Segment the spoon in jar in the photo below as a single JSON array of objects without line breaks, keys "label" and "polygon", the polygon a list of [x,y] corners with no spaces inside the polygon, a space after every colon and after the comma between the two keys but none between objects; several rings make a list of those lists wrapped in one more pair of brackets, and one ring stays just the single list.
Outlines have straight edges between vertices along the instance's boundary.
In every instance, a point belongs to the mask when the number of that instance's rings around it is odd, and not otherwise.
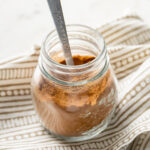
[{"label": "spoon in jar", "polygon": [[74,64],[71,51],[70,47],[67,33],[64,19],[61,5],[60,0],[47,0],[48,2],[49,7],[53,18],[56,29],[60,40],[63,48],[63,51],[65,59],[67,65],[74,65]]}]

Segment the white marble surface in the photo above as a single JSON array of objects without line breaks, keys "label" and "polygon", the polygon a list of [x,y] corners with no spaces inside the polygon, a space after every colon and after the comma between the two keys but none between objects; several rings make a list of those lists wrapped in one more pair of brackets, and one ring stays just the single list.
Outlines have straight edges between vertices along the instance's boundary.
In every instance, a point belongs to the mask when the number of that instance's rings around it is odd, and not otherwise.
[{"label": "white marble surface", "polygon": [[[34,44],[41,44],[44,37],[48,32],[54,28],[53,22],[48,8],[46,0],[0,0],[0,56],[0,60],[26,52],[30,50]],[[115,18],[121,15],[129,10],[135,11],[141,14],[148,23],[150,23],[149,15],[150,13],[150,0],[61,0],[64,12],[65,19],[67,24],[77,23],[78,24],[84,24],[93,27],[93,28],[98,27],[102,24]]]}]

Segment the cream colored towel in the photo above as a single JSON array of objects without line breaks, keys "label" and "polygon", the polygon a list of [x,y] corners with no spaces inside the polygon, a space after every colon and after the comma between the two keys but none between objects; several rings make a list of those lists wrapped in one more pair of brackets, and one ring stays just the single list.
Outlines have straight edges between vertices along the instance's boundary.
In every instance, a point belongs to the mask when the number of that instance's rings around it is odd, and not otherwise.
[{"label": "cream colored towel", "polygon": [[31,98],[30,83],[33,72],[37,64],[40,48],[36,47],[29,55],[23,55],[17,58],[3,62],[0,62],[0,149],[9,149],[20,150],[24,149],[65,150],[139,150],[150,150],[150,76],[150,27],[145,24],[137,15],[129,15],[115,20],[97,29],[102,34],[105,39],[113,68],[119,81],[119,99],[117,102],[117,106],[114,117],[113,117],[111,122],[107,129],[97,137],[87,141],[74,143],[58,140],[53,136],[48,134],[46,130],[42,127],[34,110]]}]

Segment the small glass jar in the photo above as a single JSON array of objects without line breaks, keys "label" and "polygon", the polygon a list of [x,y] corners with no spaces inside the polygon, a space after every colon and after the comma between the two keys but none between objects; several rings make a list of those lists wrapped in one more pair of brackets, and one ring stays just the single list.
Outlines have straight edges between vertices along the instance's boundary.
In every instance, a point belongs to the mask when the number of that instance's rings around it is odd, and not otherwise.
[{"label": "small glass jar", "polygon": [[109,123],[115,109],[115,102],[117,98],[116,82],[111,67],[109,63],[109,59],[106,48],[105,43],[103,39],[97,31],[86,26],[80,25],[68,25],[67,28],[68,36],[71,49],[72,55],[77,57],[81,56],[85,56],[86,59],[89,56],[95,58],[87,63],[81,65],[77,65],[71,66],[58,63],[65,59],[64,58],[61,44],[58,37],[57,33],[55,30],[48,34],[45,40],[42,45],[41,49],[41,53],[39,58],[39,62],[32,79],[32,95],[35,107],[38,114],[41,122],[48,131],[53,134],[66,140],[71,141],[79,141],[89,139],[97,135],[105,129]]}]

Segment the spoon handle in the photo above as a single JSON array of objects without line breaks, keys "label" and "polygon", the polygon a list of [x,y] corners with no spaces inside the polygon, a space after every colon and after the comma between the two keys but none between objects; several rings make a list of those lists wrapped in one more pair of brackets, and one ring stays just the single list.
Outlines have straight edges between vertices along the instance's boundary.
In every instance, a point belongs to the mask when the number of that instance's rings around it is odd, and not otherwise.
[{"label": "spoon handle", "polygon": [[52,15],[57,31],[59,38],[62,44],[64,55],[66,62],[67,65],[74,65],[73,59],[72,58],[72,54],[70,49],[69,40],[68,42],[68,37],[67,33],[64,19],[61,5],[60,0],[47,0],[49,5],[49,7],[51,11]]}]

